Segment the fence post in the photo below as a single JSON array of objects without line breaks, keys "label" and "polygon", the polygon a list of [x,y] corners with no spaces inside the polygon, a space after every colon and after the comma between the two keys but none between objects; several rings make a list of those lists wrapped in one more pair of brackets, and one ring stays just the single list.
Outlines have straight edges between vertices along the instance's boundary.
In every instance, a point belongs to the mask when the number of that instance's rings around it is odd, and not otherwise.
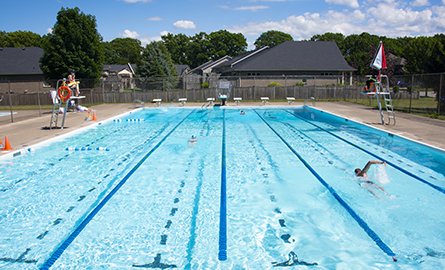
[{"label": "fence post", "polygon": [[414,75],[412,75],[411,82],[411,86],[410,97],[409,106],[408,113],[411,113],[412,103],[412,96],[414,88]]},{"label": "fence post", "polygon": [[437,112],[439,116],[441,113],[441,107],[444,102],[442,99],[442,91],[443,73],[441,73],[440,76],[440,82],[438,91],[437,95],[438,93]]},{"label": "fence post", "polygon": [[105,79],[103,79],[102,82],[102,103],[105,103]]},{"label": "fence post", "polygon": [[41,105],[39,91],[40,93],[39,89],[40,90],[39,88],[40,84],[41,83],[37,82],[37,99],[39,110],[39,118],[41,115]]},{"label": "fence post", "polygon": [[14,122],[13,115],[12,103],[11,94],[11,85],[9,80],[8,82],[8,96],[10,109],[10,113],[11,123],[13,123]]}]

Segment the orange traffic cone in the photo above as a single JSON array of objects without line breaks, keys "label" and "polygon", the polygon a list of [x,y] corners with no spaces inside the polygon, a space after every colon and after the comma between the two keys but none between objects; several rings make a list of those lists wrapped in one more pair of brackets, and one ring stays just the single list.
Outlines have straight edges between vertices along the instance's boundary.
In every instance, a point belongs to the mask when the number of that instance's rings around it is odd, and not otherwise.
[{"label": "orange traffic cone", "polygon": [[10,144],[9,140],[7,136],[5,136],[5,141],[4,146],[2,150],[4,151],[8,151],[13,149],[12,148]]},{"label": "orange traffic cone", "polygon": [[93,121],[97,121],[96,111],[93,111],[93,115],[92,119]]}]

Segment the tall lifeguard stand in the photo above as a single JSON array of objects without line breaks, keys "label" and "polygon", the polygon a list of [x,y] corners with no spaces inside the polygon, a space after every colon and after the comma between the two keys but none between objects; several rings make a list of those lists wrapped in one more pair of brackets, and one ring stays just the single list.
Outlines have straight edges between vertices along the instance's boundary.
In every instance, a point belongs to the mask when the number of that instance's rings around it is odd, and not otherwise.
[{"label": "tall lifeguard stand", "polygon": [[[394,125],[396,124],[396,120],[392,100],[391,93],[389,87],[389,80],[387,75],[380,75],[375,81],[373,87],[366,93],[370,98],[375,97],[377,101],[380,116],[382,125],[386,124],[388,125],[392,123]],[[371,79],[373,75],[366,75],[366,79]],[[384,110],[386,110],[386,122],[385,119]]]},{"label": "tall lifeguard stand", "polygon": [[57,127],[59,115],[61,112],[63,115],[62,121],[60,129],[64,128],[65,121],[69,106],[72,101],[79,100],[85,98],[85,96],[72,96],[73,92],[71,88],[67,86],[66,79],[59,79],[56,84],[56,89],[51,90],[51,96],[53,104],[52,112],[49,129],[59,128]]},{"label": "tall lifeguard stand", "polygon": [[390,124],[392,119],[394,126],[396,122],[394,111],[389,85],[389,81],[387,75],[384,75],[380,72],[384,69],[387,69],[386,57],[385,55],[383,42],[380,41],[374,57],[370,65],[372,69],[378,70],[378,74],[374,83],[374,89],[366,89],[369,91],[366,93],[372,97],[374,94],[377,100],[379,111],[381,119],[381,124],[384,125],[385,123],[385,119],[382,106],[381,98],[383,98],[384,103],[383,103],[387,113],[387,120],[386,124]]}]

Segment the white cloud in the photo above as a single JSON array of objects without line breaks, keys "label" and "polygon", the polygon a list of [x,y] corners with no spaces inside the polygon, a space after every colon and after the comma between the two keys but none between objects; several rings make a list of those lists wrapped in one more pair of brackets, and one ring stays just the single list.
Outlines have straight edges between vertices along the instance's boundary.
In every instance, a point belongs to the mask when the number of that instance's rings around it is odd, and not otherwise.
[{"label": "white cloud", "polygon": [[150,0],[123,0],[124,2],[132,4],[137,3],[147,3],[152,1]]},{"label": "white cloud", "polygon": [[400,8],[394,4],[385,4],[381,3],[376,6],[371,8],[368,10],[370,17],[370,19],[376,21],[376,23],[383,23],[388,26],[395,27],[393,26],[410,25],[423,25],[431,21],[432,14],[431,10],[427,9],[420,11],[414,11],[410,9],[406,9]]},{"label": "white cloud", "polygon": [[196,27],[195,23],[193,21],[185,20],[178,20],[173,24],[176,28],[185,29],[195,29]]},{"label": "white cloud", "polygon": [[121,36],[125,38],[129,38],[138,39],[140,37],[139,33],[135,32],[137,31],[133,31],[126,29],[125,29]]},{"label": "white cloud", "polygon": [[160,34],[161,37],[170,33],[169,31],[161,31]]},{"label": "white cloud", "polygon": [[48,34],[52,34],[53,32],[53,28],[47,28],[47,32]]},{"label": "white cloud", "polygon": [[158,16],[155,16],[147,18],[148,21],[161,21],[162,19],[162,18]]},{"label": "white cloud", "polygon": [[391,37],[418,36],[432,35],[445,32],[445,6],[436,6],[413,10],[408,4],[402,5],[396,0],[383,0],[379,1],[370,1],[366,3],[366,11],[361,9],[336,11],[332,10],[322,13],[306,13],[299,15],[290,16],[281,20],[271,21],[253,21],[245,25],[240,25],[227,28],[229,31],[244,34],[248,40],[255,40],[262,33],[271,30],[276,30],[291,34],[295,40],[309,39],[314,35],[329,32],[341,33],[345,35],[358,34],[365,32],[372,34]]},{"label": "white cloud", "polygon": [[262,5],[258,5],[256,6],[244,6],[236,7],[235,10],[244,11],[256,11],[270,8],[267,6]]},{"label": "white cloud", "polygon": [[359,7],[358,0],[325,0],[326,3],[334,4],[339,5],[344,5],[353,8],[357,8]]},{"label": "white cloud", "polygon": [[429,5],[429,1],[427,0],[415,0],[410,4],[413,6],[417,7]]}]

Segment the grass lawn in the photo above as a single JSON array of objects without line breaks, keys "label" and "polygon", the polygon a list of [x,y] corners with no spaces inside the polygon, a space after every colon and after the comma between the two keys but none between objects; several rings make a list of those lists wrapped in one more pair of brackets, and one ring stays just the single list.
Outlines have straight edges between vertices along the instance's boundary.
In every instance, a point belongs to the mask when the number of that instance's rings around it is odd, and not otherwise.
[{"label": "grass lawn", "polygon": [[[445,120],[445,115],[440,115],[442,116],[437,115],[437,103],[434,97],[421,97],[418,99],[411,99],[411,111],[410,108],[410,99],[393,99],[394,111],[410,112],[414,114]],[[359,100],[351,99],[346,101],[372,107],[374,108],[378,108],[377,100],[374,98],[371,99],[369,98],[367,99],[357,99]]]}]

